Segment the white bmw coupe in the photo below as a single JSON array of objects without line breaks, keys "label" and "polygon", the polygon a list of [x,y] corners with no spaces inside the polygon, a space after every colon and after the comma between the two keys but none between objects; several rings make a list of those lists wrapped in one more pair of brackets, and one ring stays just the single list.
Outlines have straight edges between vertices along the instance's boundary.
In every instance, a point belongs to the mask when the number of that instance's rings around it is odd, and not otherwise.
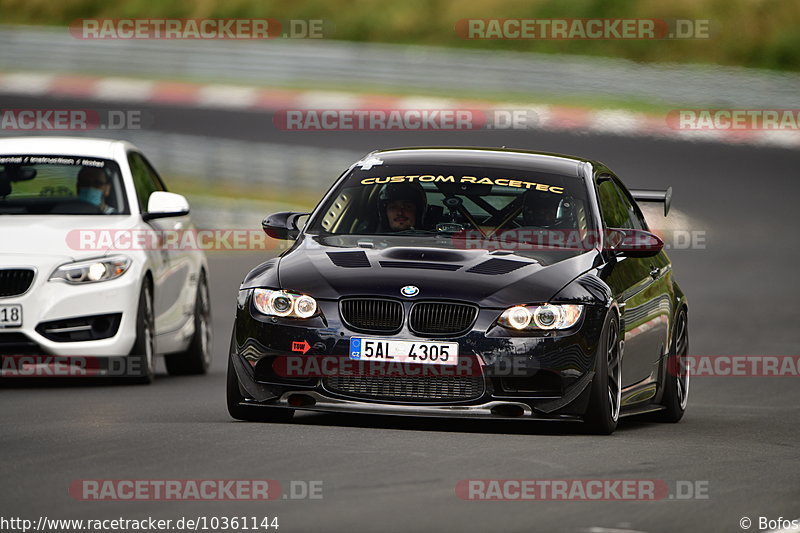
[{"label": "white bmw coupe", "polygon": [[211,333],[207,259],[201,250],[162,245],[166,236],[194,230],[189,215],[189,204],[183,196],[168,192],[161,178],[137,147],[123,141],[59,137],[20,137],[0,139],[0,357],[34,355],[123,362],[123,376],[148,384],[154,377],[154,354],[163,354],[169,374],[204,374],[210,362]]}]

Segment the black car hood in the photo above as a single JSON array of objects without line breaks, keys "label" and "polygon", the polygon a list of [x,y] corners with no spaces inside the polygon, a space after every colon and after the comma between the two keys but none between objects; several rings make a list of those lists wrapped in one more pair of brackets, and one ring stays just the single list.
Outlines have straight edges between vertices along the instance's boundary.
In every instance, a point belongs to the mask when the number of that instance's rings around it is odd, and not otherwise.
[{"label": "black car hood", "polygon": [[[568,283],[594,266],[599,258],[595,250],[498,251],[458,249],[452,246],[452,240],[441,238],[413,239],[409,237],[329,237],[305,236],[281,257],[278,268],[278,282],[281,288],[308,294],[318,299],[337,299],[344,296],[377,296],[401,298],[400,288],[412,284],[420,289],[415,299],[448,299],[474,302],[484,307],[504,307],[526,303],[546,302]],[[275,272],[250,275],[244,285],[251,287],[275,285]]]}]

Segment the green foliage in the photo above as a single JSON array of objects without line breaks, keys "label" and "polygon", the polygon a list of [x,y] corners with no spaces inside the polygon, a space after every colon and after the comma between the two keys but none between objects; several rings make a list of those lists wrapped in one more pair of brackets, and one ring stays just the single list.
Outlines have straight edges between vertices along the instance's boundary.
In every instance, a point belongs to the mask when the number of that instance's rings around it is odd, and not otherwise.
[{"label": "green foliage", "polygon": [[[271,0],[193,0],[181,2],[163,2],[156,0],[124,0],[117,2],[98,0],[0,0],[3,23],[66,25],[78,18],[193,18],[197,17],[230,18],[322,19],[335,28],[332,38],[357,41],[405,43],[620,57],[638,61],[712,63],[800,71],[800,1],[788,0],[620,0],[406,0],[400,3],[383,0],[309,0],[294,2]],[[711,21],[712,35],[707,39],[668,40],[463,40],[455,33],[454,26],[458,20],[472,18],[613,18],[702,19]]]}]

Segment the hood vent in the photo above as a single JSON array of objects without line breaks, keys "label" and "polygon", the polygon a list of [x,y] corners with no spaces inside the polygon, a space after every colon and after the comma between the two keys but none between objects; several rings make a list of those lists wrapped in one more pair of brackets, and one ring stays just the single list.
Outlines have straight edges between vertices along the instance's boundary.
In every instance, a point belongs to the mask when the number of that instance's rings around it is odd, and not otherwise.
[{"label": "hood vent", "polygon": [[413,261],[379,261],[381,267],[398,268],[421,269],[448,271],[455,271],[461,268],[464,265],[443,263],[433,263]]},{"label": "hood vent", "polygon": [[368,258],[365,252],[361,251],[349,251],[347,252],[326,252],[331,261],[337,266],[347,268],[354,268],[369,267],[371,266]]},{"label": "hood vent", "polygon": [[425,248],[390,248],[381,255],[386,259],[391,260],[418,261],[439,262],[451,262],[455,263],[467,260],[467,256],[459,251],[454,251]]},{"label": "hood vent", "polygon": [[504,259],[492,258],[477,265],[467,270],[466,272],[490,275],[500,275],[509,273],[515,270],[530,264],[525,262]]}]

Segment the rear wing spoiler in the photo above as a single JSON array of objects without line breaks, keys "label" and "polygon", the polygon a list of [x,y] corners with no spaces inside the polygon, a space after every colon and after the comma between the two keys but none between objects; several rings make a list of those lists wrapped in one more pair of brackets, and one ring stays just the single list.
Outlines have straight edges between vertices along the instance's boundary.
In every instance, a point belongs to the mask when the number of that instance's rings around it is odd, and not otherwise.
[{"label": "rear wing spoiler", "polygon": [[664,203],[664,216],[667,216],[671,205],[672,193],[672,188],[671,186],[664,190],[631,189],[630,192],[633,198],[638,202],[659,202]]}]

